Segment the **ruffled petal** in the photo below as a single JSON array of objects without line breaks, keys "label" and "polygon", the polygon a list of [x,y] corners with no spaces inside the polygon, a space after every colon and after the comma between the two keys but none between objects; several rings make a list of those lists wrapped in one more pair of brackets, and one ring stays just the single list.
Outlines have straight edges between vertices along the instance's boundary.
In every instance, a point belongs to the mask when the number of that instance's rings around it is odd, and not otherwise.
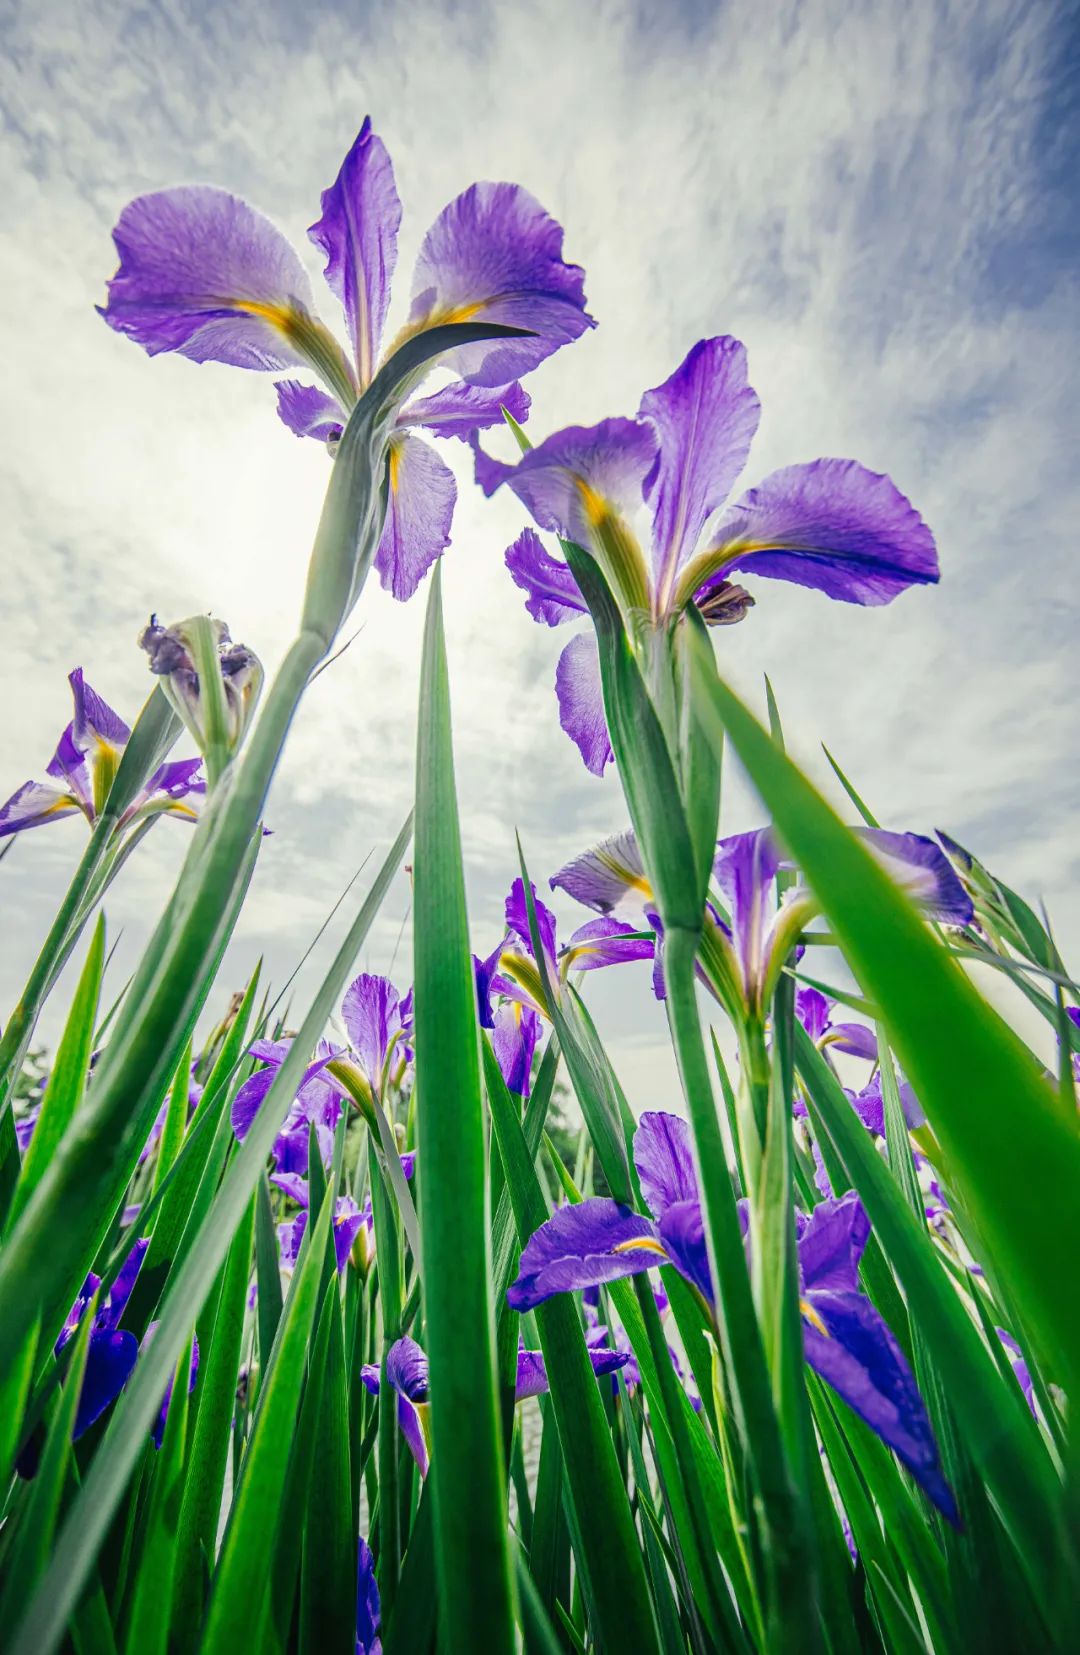
[{"label": "ruffled petal", "polygon": [[595,775],[602,776],[607,764],[614,756],[607,728],[598,650],[594,634],[588,631],[572,639],[563,650],[557,663],[555,684],[561,726],[575,743],[588,770]]},{"label": "ruffled petal", "polygon": [[633,1141],[633,1157],[640,1181],[642,1196],[656,1219],[662,1220],[668,1207],[680,1202],[699,1200],[699,1194],[689,1127],[685,1120],[667,1112],[649,1111],[641,1116]]},{"label": "ruffled petal", "polygon": [[657,439],[652,427],[639,421],[615,417],[592,427],[566,427],[526,453],[503,479],[524,504],[539,527],[587,546],[591,528],[608,513],[623,517],[634,513],[641,503],[644,483],[658,456]]},{"label": "ruffled petal", "polygon": [[374,562],[384,588],[400,601],[406,601],[414,593],[428,570],[448,545],[456,495],[454,475],[428,443],[400,432],[391,439],[389,467],[389,492],[385,524]]},{"label": "ruffled petal", "polygon": [[467,441],[478,431],[503,424],[504,409],[520,424],[527,419],[532,401],[521,385],[515,382],[501,387],[479,386],[458,380],[408,404],[400,412],[397,423],[402,426],[422,427],[441,437],[455,437]]},{"label": "ruffled petal", "polygon": [[835,599],[867,605],[885,604],[912,584],[937,582],[939,573],[934,537],[918,512],[886,475],[874,473],[853,460],[821,459],[811,463],[782,468],[746,494],[720,524],[711,539],[733,556],[725,561],[724,573],[741,570],[814,588]]},{"label": "ruffled petal", "polygon": [[321,389],[293,380],[285,380],[276,382],[277,412],[284,424],[298,437],[311,437],[324,442],[340,436],[343,429],[345,416],[337,400]]},{"label": "ruffled petal", "polygon": [[296,253],[270,220],[229,192],[210,186],[193,184],[141,196],[126,205],[112,234],[121,261],[101,314],[114,331],[127,335],[153,354],[174,350],[197,362],[216,361],[249,369],[276,371],[305,362],[294,341],[297,323],[308,319],[313,304],[309,282]]},{"label": "ruffled petal", "polygon": [[506,1299],[511,1308],[520,1312],[532,1308],[557,1293],[576,1290],[632,1275],[666,1261],[654,1222],[607,1198],[591,1198],[559,1210],[533,1234],[522,1253],[518,1277],[509,1290]]},{"label": "ruffled petal", "polygon": [[659,438],[659,451],[644,488],[653,511],[655,568],[661,588],[696,548],[707,519],[724,503],[745,463],[760,417],[760,403],[748,383],[746,353],[739,340],[726,336],[699,341],[668,380],[643,396],[638,416],[653,423]]},{"label": "ruffled petal", "polygon": [[567,564],[549,554],[533,529],[526,528],[504,554],[504,560],[516,585],[526,592],[526,608],[532,619],[549,626],[556,626],[588,611],[575,579]]},{"label": "ruffled petal", "polygon": [[373,376],[390,297],[391,282],[397,259],[397,239],[401,216],[401,205],[388,152],[366,117],[333,185],[321,194],[322,217],[308,230],[309,238],[326,254],[325,279],[343,306],[362,388]]},{"label": "ruffled petal", "polygon": [[529,371],[563,345],[573,341],[594,324],[585,311],[582,268],[562,261],[563,230],[530,193],[513,183],[476,183],[448,204],[425,235],[415,269],[408,331],[415,332],[444,324],[472,320],[527,329],[533,337],[497,339],[464,346],[447,355],[446,361],[465,379],[480,385],[501,386]]}]

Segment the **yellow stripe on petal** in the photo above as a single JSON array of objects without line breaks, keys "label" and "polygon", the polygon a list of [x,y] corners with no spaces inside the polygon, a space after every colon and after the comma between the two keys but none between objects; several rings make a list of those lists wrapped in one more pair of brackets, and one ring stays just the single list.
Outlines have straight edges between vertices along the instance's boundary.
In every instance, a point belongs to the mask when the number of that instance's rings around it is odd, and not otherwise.
[{"label": "yellow stripe on petal", "polygon": [[803,1317],[823,1336],[827,1338],[832,1337],[820,1316],[807,1299],[800,1298],[800,1310]]},{"label": "yellow stripe on petal", "polygon": [[391,493],[396,496],[399,490],[399,479],[403,460],[404,438],[396,438],[390,440],[389,449],[389,485]]},{"label": "yellow stripe on petal", "polygon": [[666,1251],[659,1241],[649,1236],[643,1236],[621,1242],[612,1247],[611,1251],[616,1254],[639,1250],[643,1250],[655,1253],[667,1263],[668,1257]]}]

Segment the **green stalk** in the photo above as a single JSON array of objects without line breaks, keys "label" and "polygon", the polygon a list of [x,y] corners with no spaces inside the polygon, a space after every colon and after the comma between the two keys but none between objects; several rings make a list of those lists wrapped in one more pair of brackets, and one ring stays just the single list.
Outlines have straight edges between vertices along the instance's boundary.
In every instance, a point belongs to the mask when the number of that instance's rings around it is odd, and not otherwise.
[{"label": "green stalk", "polygon": [[415,1050],[418,1073],[426,1077],[418,1101],[421,1231],[427,1348],[430,1366],[435,1558],[440,1597],[440,1642],[447,1655],[510,1655],[515,1648],[515,1590],[508,1541],[506,1492],[498,1406],[494,1324],[490,1294],[490,1239],[486,1208],[486,1155],[474,984],[471,965],[453,762],[448,674],[442,623],[440,566],[434,572],[424,637],[417,756],[417,810],[414,869]]},{"label": "green stalk", "polygon": [[757,1319],[696,1004],[694,970],[698,939],[694,933],[676,929],[665,932],[664,961],[668,1019],[697,1152],[710,1265],[715,1286],[717,1324],[733,1407],[759,1503],[761,1554],[767,1571],[766,1614],[770,1647],[793,1651],[817,1649],[819,1640],[809,1538],[787,1466]]}]

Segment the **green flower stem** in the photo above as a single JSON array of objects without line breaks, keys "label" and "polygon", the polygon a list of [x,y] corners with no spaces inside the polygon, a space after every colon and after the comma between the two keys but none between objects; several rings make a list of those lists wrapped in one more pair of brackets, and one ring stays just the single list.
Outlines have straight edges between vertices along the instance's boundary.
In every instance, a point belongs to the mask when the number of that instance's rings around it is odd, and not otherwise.
[{"label": "green flower stem", "polygon": [[199,683],[199,701],[202,713],[202,750],[207,776],[208,789],[213,792],[232,757],[228,726],[228,709],[214,624],[208,616],[196,616],[187,624],[192,643],[192,654]]},{"label": "green flower stem", "polygon": [[717,1111],[714,1102],[695,996],[695,963],[699,938],[694,932],[672,929],[665,933],[664,965],[669,1023],[696,1147],[710,1264],[715,1288],[718,1332],[738,1430],[755,1488],[761,1557],[766,1574],[766,1616],[770,1648],[799,1651],[819,1648],[818,1622],[810,1537],[788,1469],[768,1374]]}]

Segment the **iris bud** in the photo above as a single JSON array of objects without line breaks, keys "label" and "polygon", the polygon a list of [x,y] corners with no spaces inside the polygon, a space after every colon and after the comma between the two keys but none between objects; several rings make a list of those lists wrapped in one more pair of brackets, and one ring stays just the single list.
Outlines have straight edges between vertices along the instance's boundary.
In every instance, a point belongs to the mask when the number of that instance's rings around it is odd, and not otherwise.
[{"label": "iris bud", "polygon": [[206,616],[197,616],[165,628],[153,614],[149,625],[140,636],[139,645],[148,653],[151,672],[160,678],[167,697],[207,759],[208,769],[213,771],[212,757],[216,757],[218,771],[238,750],[251,723],[263,683],[264,671],[257,657],[245,645],[233,643],[226,623]]}]

